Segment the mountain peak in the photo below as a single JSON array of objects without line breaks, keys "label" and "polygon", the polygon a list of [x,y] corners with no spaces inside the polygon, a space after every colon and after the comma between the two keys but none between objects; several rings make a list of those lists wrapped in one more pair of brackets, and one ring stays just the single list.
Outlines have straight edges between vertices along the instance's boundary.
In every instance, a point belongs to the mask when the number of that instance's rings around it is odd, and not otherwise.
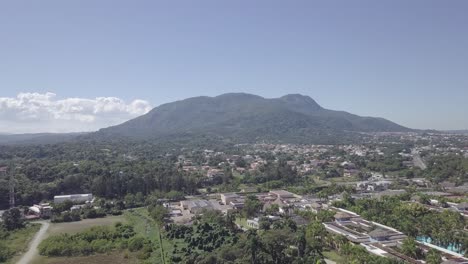
[{"label": "mountain peak", "polygon": [[285,102],[291,106],[297,111],[302,112],[306,111],[307,112],[312,111],[310,110],[315,111],[323,109],[315,100],[308,96],[299,94],[290,94],[280,97],[279,99],[284,102]]}]

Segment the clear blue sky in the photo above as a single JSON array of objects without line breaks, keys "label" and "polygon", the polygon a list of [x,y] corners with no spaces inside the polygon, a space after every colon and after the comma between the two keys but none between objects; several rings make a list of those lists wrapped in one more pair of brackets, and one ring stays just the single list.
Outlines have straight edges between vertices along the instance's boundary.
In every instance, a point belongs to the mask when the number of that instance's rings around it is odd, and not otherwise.
[{"label": "clear blue sky", "polygon": [[228,92],[246,92],[268,97],[276,97],[290,93],[308,94],[324,107],[363,115],[384,117],[412,128],[468,129],[468,1],[409,1],[405,0],[379,1],[272,1],[147,1],[92,0],[68,1],[0,1],[0,97],[13,97],[22,92],[54,92],[61,98],[77,97],[84,98],[107,97],[111,96],[130,101],[136,99],[147,100],[154,106],[175,100],[201,95],[216,95]]}]

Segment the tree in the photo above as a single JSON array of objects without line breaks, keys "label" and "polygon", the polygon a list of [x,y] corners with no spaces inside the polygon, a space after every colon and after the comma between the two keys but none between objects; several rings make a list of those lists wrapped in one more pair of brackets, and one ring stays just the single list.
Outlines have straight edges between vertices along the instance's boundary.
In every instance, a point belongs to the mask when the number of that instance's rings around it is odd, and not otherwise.
[{"label": "tree", "polygon": [[265,232],[262,236],[262,245],[264,245],[264,251],[268,254],[272,261],[269,261],[269,263],[281,264],[284,263],[290,263],[290,259],[289,259],[287,251],[290,246],[294,244],[294,237],[293,233],[288,230],[284,229],[279,229],[277,230],[270,230]]},{"label": "tree", "polygon": [[252,264],[256,264],[257,262],[257,254],[259,250],[261,247],[261,243],[257,234],[257,231],[252,229],[251,229],[247,231],[247,240],[248,238],[247,246],[247,250],[250,254],[251,258],[251,262]]},{"label": "tree", "polygon": [[260,209],[261,208],[261,204],[257,197],[253,195],[248,195],[246,198],[243,210],[246,217],[251,217],[255,215]]},{"label": "tree", "polygon": [[307,227],[306,232],[306,239],[309,246],[313,251],[321,252],[323,248],[323,242],[325,237],[327,233],[326,230],[323,225],[319,222],[315,221],[310,223]]},{"label": "tree", "polygon": [[242,158],[240,158],[235,161],[235,165],[238,167],[240,167],[245,168],[247,165],[246,161],[241,157]]},{"label": "tree", "polygon": [[167,208],[161,205],[157,205],[155,206],[151,206],[149,209],[150,216],[155,220],[158,225],[163,225],[164,223],[165,216],[169,213],[168,212]]},{"label": "tree", "polygon": [[4,227],[8,230],[13,230],[18,229],[23,227],[24,225],[22,218],[21,211],[17,208],[13,208],[4,212],[2,216],[3,222]]},{"label": "tree", "polygon": [[298,250],[298,254],[301,258],[304,256],[307,245],[305,229],[301,228],[297,231],[296,240]]},{"label": "tree", "polygon": [[270,206],[265,209],[265,213],[270,215],[274,215],[278,214],[279,210],[279,205],[277,204],[271,204]]},{"label": "tree", "polygon": [[442,259],[440,254],[437,250],[433,249],[430,249],[426,256],[426,263],[429,264],[438,264],[442,263]]},{"label": "tree", "polygon": [[259,220],[259,229],[262,230],[268,230],[270,229],[271,223],[269,219],[265,217],[261,217]]},{"label": "tree", "polygon": [[406,237],[408,238],[404,239],[401,247],[402,253],[408,256],[413,258],[417,258],[419,254],[418,253],[418,248],[416,243],[414,239],[410,237]]}]

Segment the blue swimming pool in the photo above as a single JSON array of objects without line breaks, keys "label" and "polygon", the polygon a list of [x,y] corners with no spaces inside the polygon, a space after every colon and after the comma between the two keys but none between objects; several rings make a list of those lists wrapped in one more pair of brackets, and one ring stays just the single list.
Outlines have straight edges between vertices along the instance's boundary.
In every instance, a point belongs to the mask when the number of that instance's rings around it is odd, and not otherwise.
[{"label": "blue swimming pool", "polygon": [[446,247],[433,243],[432,243],[432,239],[429,237],[423,236],[420,236],[416,237],[416,239],[417,241],[424,242],[433,244],[442,248],[444,248],[455,253],[462,254],[466,253],[465,252],[461,250],[461,245],[457,244],[450,244]]}]

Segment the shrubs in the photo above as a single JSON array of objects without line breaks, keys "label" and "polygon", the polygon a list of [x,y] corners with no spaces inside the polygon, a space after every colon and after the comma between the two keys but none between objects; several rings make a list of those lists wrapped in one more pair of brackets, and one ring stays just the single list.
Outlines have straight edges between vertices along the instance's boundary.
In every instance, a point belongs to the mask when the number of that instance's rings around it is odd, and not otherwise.
[{"label": "shrubs", "polygon": [[128,244],[128,249],[133,252],[137,251],[143,248],[144,245],[146,240],[145,238],[137,236],[133,236],[135,237],[130,238]]},{"label": "shrubs", "polygon": [[73,256],[88,255],[96,253],[104,253],[109,252],[115,249],[124,249],[128,248],[131,252],[138,251],[142,251],[141,257],[149,257],[151,250],[151,242],[145,238],[139,237],[135,237],[135,233],[132,226],[118,223],[113,227],[99,226],[91,228],[85,231],[73,235],[63,234],[49,237],[42,242],[41,243],[38,248],[41,255],[50,256]]},{"label": "shrubs", "polygon": [[9,248],[2,242],[0,240],[0,263],[6,262],[13,254]]},{"label": "shrubs", "polygon": [[56,223],[65,222],[69,222],[80,221],[81,219],[81,217],[79,213],[75,211],[69,212],[70,211],[66,211],[59,214],[53,215],[51,219],[51,222]]},{"label": "shrubs", "polygon": [[[105,217],[107,214],[105,210],[101,209],[87,208],[83,208],[83,209],[71,211],[66,211],[59,213],[54,214],[51,219],[52,223],[68,222],[79,221],[82,219],[90,218],[88,219],[100,218]],[[122,214],[121,210],[113,209],[112,210],[108,212],[113,215],[118,215]]]}]

